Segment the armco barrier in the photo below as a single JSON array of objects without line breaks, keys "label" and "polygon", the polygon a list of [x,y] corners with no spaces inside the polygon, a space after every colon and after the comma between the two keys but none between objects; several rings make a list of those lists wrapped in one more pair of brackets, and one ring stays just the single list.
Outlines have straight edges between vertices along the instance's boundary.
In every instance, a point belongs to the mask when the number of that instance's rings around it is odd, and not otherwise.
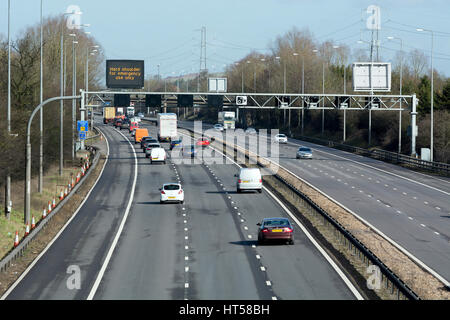
[{"label": "armco barrier", "polygon": [[95,152],[94,159],[91,166],[91,170],[88,170],[86,174],[82,180],[73,188],[71,193],[63,200],[57,205],[55,209],[51,210],[51,212],[47,214],[46,218],[41,220],[30,233],[29,235],[22,239],[22,241],[3,258],[0,262],[0,272],[4,272],[11,264],[11,262],[15,261],[18,257],[22,256],[24,252],[28,246],[52,218],[56,214],[60,211],[63,206],[69,201],[72,195],[76,193],[78,189],[82,186],[93,170],[97,166],[101,153],[99,152]]}]

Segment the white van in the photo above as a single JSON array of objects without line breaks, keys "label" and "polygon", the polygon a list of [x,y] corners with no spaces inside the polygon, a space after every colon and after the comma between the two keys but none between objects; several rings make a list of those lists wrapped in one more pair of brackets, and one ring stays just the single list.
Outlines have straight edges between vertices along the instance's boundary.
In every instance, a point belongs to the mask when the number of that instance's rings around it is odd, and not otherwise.
[{"label": "white van", "polygon": [[256,168],[241,168],[239,174],[234,176],[238,178],[237,185],[237,192],[240,193],[244,190],[255,190],[259,192],[260,194],[262,191],[262,178],[261,174],[260,169]]},{"label": "white van", "polygon": [[166,163],[166,159],[167,157],[164,148],[154,148],[151,150],[150,159],[150,163],[152,164],[155,162],[163,162],[165,165]]}]

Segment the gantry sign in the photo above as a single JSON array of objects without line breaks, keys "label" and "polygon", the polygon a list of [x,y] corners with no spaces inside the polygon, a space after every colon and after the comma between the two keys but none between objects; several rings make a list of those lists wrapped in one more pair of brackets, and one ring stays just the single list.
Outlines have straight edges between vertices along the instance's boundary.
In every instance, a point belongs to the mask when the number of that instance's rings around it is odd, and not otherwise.
[{"label": "gantry sign", "polygon": [[407,110],[411,112],[411,128],[413,128],[411,138],[411,153],[415,154],[417,130],[416,121],[417,113],[416,109],[418,102],[416,95],[390,95],[370,94],[366,95],[322,94],[244,93],[228,93],[168,92],[155,92],[133,91],[124,92],[114,91],[93,91],[87,92],[81,91],[84,98],[81,102],[95,100],[104,102],[106,100],[114,101],[129,100],[127,99],[117,99],[122,95],[126,95],[135,99],[145,101],[145,106],[150,108],[169,107],[184,107],[193,108],[206,107],[248,109],[258,109],[303,110],[343,110],[345,115],[345,110],[368,110],[370,119],[372,111],[396,111],[401,112]]}]

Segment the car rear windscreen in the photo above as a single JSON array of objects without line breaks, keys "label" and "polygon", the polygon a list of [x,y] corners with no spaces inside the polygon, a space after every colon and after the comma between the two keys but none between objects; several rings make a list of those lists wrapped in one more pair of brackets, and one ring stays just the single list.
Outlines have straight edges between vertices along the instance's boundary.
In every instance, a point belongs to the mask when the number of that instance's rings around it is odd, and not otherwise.
[{"label": "car rear windscreen", "polygon": [[175,191],[180,189],[180,186],[178,185],[166,185],[168,186],[164,186],[164,190],[169,191]]},{"label": "car rear windscreen", "polygon": [[269,227],[286,226],[290,225],[289,224],[288,220],[269,220],[264,222],[264,226]]}]

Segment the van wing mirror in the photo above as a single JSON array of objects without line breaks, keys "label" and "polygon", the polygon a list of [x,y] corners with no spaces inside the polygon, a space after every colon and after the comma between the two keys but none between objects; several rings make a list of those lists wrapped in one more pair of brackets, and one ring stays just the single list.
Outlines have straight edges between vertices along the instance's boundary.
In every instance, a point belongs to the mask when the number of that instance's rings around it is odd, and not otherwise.
[{"label": "van wing mirror", "polygon": [[261,226],[261,223],[257,223],[257,226]]}]

